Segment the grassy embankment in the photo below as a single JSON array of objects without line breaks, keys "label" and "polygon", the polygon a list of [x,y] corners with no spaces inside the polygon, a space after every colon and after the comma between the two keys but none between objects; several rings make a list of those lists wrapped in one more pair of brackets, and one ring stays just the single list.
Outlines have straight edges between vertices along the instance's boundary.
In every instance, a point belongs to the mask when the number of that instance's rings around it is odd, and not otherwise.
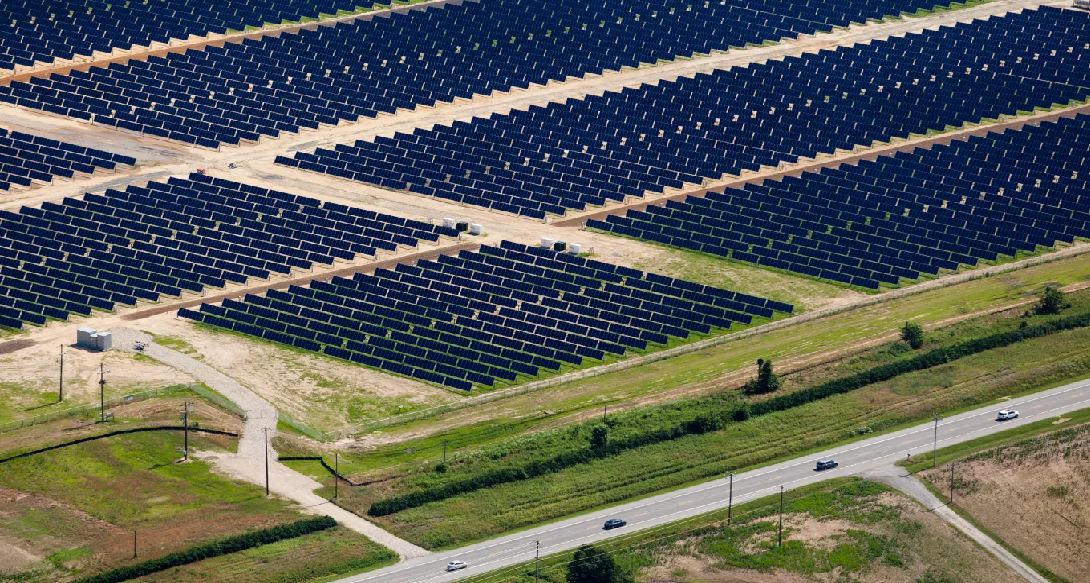
[{"label": "grassy embankment", "polygon": [[850,310],[752,337],[728,341],[717,346],[599,376],[568,382],[539,392],[513,396],[461,410],[436,414],[382,429],[377,445],[353,461],[363,470],[420,459],[435,460],[446,439],[455,447],[477,446],[505,439],[510,435],[565,424],[607,406],[613,409],[697,394],[708,394],[739,385],[752,371],[752,363],[759,358],[771,358],[787,370],[858,352],[863,344],[892,335],[908,319],[931,327],[977,312],[1028,300],[1046,283],[1064,285],[1090,279],[1090,256],[1076,257],[891,300],[879,304]]},{"label": "grassy embankment", "polygon": [[[989,351],[792,409],[726,425],[724,430],[663,441],[571,466],[549,474],[464,493],[376,519],[397,534],[430,548],[451,546],[698,481],[869,434],[917,422],[934,414],[990,403],[1017,394],[1037,390],[1090,374],[1090,328],[1062,332]],[[543,458],[586,447],[592,423],[531,436],[514,438],[489,447],[451,455],[447,464],[415,464],[364,476],[375,482],[364,488],[341,489],[341,504],[361,514],[373,503],[388,496],[433,487],[503,468],[517,470]],[[634,434],[673,425],[719,407],[736,408],[734,395],[687,401],[609,416],[610,439],[624,440]],[[895,342],[786,384],[781,393],[796,391],[828,378],[838,378],[869,367],[915,356]],[[964,322],[929,338],[927,349],[1019,327],[1022,318],[999,314]],[[1071,314],[1090,305],[1090,294],[1083,292],[1072,297]],[[1055,317],[1036,316],[1028,320],[1036,324]]]}]

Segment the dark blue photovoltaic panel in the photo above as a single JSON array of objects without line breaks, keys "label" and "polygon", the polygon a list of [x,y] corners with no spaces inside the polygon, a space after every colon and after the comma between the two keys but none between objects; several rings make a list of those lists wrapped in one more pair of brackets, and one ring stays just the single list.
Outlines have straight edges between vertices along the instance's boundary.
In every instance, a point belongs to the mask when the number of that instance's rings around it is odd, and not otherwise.
[{"label": "dark blue photovoltaic panel", "polygon": [[278,163],[386,187],[537,218],[655,192],[805,158],[928,132],[1089,98],[1090,88],[1090,13],[1046,7],[919,33],[741,67],[597,95],[429,129],[277,158]]},{"label": "dark blue photovoltaic panel", "polygon": [[[1090,164],[1090,115],[1077,116],[935,146],[787,178],[708,194],[607,218],[587,221],[588,227],[872,289],[929,274],[1008,256],[1090,236],[1090,201],[1084,196],[1089,183],[1085,170]],[[779,303],[768,301],[765,307],[780,310]]]},{"label": "dark blue photovoltaic panel", "polygon": [[[798,36],[949,4],[944,0],[886,0],[681,2],[677,0],[613,0],[589,3],[582,0],[484,0],[444,5],[251,40],[121,64],[0,87],[0,100],[142,133],[212,147],[347,120],[500,91],[648,63]],[[342,0],[273,0],[275,8],[241,0],[198,2],[191,0],[153,0],[116,5],[94,0],[67,0],[74,12],[52,3],[45,9],[39,0],[5,0],[0,7],[17,12],[6,19],[16,25],[0,38],[0,69],[93,47],[99,49],[216,31],[268,21],[277,22],[344,6]],[[401,179],[386,177],[388,187],[403,187]],[[78,5],[96,5],[89,14]],[[28,11],[37,21],[27,23]]]},{"label": "dark blue photovoltaic panel", "polygon": [[790,305],[503,240],[498,247],[484,246],[477,252],[466,251],[374,273],[311,283],[309,288],[293,286],[287,291],[269,291],[264,297],[249,295],[243,301],[225,300],[221,306],[203,304],[199,311],[180,309],[180,316],[295,346],[318,344],[327,355],[467,391],[474,385],[492,386],[497,380],[515,381],[519,374],[535,377],[543,371],[558,371],[565,364],[581,366],[586,358],[601,360],[609,354],[622,355],[631,349],[646,350],[650,343],[665,345],[671,336],[681,338],[728,329],[736,322],[750,324],[754,317],[771,318],[774,310],[790,314]]},{"label": "dark blue photovoltaic panel", "polygon": [[136,159],[50,139],[0,128],[0,191],[10,190],[11,185],[32,186],[34,181],[49,182],[56,176],[70,179],[78,175],[93,174],[97,168],[114,169],[118,164],[135,165]]},{"label": "dark blue photovoltaic panel", "polygon": [[0,312],[0,325],[16,327],[15,323],[45,324],[47,318],[66,319],[69,314],[91,315],[93,309],[113,310],[115,304],[135,305],[139,299],[157,301],[161,295],[179,296],[183,290],[199,292],[207,286],[222,287],[228,282],[245,283],[249,277],[268,278],[271,273],[289,274],[292,267],[308,269],[314,260],[331,264],[335,258],[351,260],[360,255],[374,256],[377,249],[396,249],[399,243],[415,245],[419,240],[438,241],[441,236],[457,237],[457,230],[196,174],[187,179],[174,178],[120,191],[109,189],[102,195],[88,193],[81,199],[65,198],[62,205],[45,201],[40,208],[23,206],[18,213],[0,210],[0,306],[12,309]]}]

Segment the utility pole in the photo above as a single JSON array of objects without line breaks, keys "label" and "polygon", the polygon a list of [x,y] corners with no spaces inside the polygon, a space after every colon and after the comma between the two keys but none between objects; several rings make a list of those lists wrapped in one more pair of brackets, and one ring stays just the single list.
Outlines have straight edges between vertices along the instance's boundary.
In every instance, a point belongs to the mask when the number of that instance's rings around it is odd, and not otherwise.
[{"label": "utility pole", "polygon": [[608,417],[608,405],[604,405],[603,414],[603,420],[606,420]]},{"label": "utility pole", "polygon": [[733,479],[734,475],[733,472],[729,472],[729,485],[728,508],[728,526],[730,526],[732,522],[732,510],[733,488]]},{"label": "utility pole", "polygon": [[443,464],[446,464],[447,458],[447,454],[448,440],[444,440],[443,443]]},{"label": "utility pole", "polygon": [[539,582],[539,566],[540,544],[540,540],[535,540],[535,583]]},{"label": "utility pole", "polygon": [[951,462],[951,473],[950,496],[950,504],[953,504],[954,500],[954,485],[955,475],[954,470],[955,462]]},{"label": "utility pole", "polygon": [[60,348],[60,367],[59,382],[58,403],[63,402],[63,396],[64,378],[63,374],[64,364],[64,345],[62,344]]},{"label": "utility pole", "polygon": [[137,559],[137,533],[134,529],[133,544],[133,559]]},{"label": "utility pole", "polygon": [[784,488],[781,484],[780,495],[780,510],[779,521],[778,546],[782,547],[782,536],[783,514]]},{"label": "utility pole", "polygon": [[335,500],[338,496],[339,476],[339,453],[335,451],[335,471],[334,469],[335,477],[335,491],[334,496]]},{"label": "utility pole", "polygon": [[100,388],[100,422],[105,422],[105,415],[104,392],[106,382],[104,376],[107,372],[105,368],[104,362],[100,362],[100,382],[99,380]]},{"label": "utility pole", "polygon": [[184,437],[183,461],[188,461],[188,402],[184,402],[184,409],[182,417]]},{"label": "utility pole", "polygon": [[933,456],[933,468],[937,468],[937,431],[938,423],[942,420],[941,416],[936,415],[931,419],[935,422],[934,431]]},{"label": "utility pole", "polygon": [[266,489],[266,496],[269,496],[269,471],[268,448],[268,427],[264,428],[265,444],[265,467]]}]

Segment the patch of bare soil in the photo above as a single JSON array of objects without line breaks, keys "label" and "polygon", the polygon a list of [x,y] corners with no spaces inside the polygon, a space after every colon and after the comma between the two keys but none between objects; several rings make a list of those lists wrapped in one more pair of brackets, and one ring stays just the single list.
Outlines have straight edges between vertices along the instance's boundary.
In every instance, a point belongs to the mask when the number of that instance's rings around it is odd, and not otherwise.
[{"label": "patch of bare soil", "polygon": [[[779,569],[768,572],[731,568],[700,546],[700,536],[682,540],[669,547],[653,550],[657,565],[642,570],[640,580],[685,583],[764,583],[773,581],[831,583],[854,581],[862,583],[916,583],[929,572],[938,579],[962,583],[1018,583],[1021,579],[1016,574],[921,505],[898,492],[887,492],[861,500],[856,510],[860,516],[889,516],[883,519],[858,521],[839,518],[819,518],[807,513],[792,513],[784,516],[785,540],[798,541],[821,556],[849,540],[848,531],[862,531],[892,539],[894,553],[900,556],[900,563],[879,558],[860,571],[845,572],[840,566],[825,572],[805,574]],[[751,556],[768,551],[768,542],[775,542],[775,532],[759,532],[742,543],[738,551]]]},{"label": "patch of bare soil", "polygon": [[676,555],[670,557],[661,565],[643,571],[642,579],[653,582],[664,583],[680,583],[694,581],[713,583],[810,583],[815,580],[787,571],[776,571],[767,573],[759,571],[739,569],[723,570],[716,568],[699,556]]},{"label": "patch of bare soil", "polygon": [[[27,568],[60,550],[94,546],[99,541],[122,534],[121,529],[72,507],[51,499],[14,490],[0,488],[0,571],[16,572]],[[77,558],[70,567],[82,561]]]},{"label": "patch of bare soil", "polygon": [[272,403],[282,412],[301,422],[325,431],[336,431],[365,420],[396,415],[400,407],[404,410],[458,400],[461,396],[439,387],[402,377],[397,377],[324,356],[284,347],[268,342],[255,341],[239,335],[206,330],[166,313],[140,321],[139,328],[172,341],[166,345],[190,355],[223,372]]},{"label": "patch of bare soil", "polygon": [[84,404],[99,403],[99,364],[106,364],[106,397],[112,398],[162,387],[193,382],[190,377],[148,359],[140,359],[116,352],[100,353],[70,346],[75,339],[73,334],[64,345],[64,403],[49,405],[44,403],[54,402],[59,387],[61,343],[38,343],[0,357],[0,410],[7,409],[11,412],[6,416],[12,419],[22,419]]},{"label": "patch of bare soil", "polygon": [[[1018,444],[998,448],[972,456],[956,466],[955,500],[957,504],[1006,543],[1057,575],[1075,583],[1090,582],[1090,570],[1087,566],[1090,555],[1090,424],[1068,428]],[[949,471],[940,467],[938,472],[929,472],[928,477],[938,489],[948,491],[950,483]]]}]

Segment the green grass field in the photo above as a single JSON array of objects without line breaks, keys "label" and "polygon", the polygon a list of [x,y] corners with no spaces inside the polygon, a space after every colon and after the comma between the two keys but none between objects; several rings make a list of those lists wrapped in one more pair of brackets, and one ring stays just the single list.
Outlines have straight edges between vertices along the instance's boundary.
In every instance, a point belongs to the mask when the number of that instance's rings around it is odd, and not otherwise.
[{"label": "green grass field", "polygon": [[[947,412],[999,401],[1010,396],[1047,387],[1090,375],[1090,330],[1076,329],[971,356],[929,370],[912,373],[850,393],[728,426],[722,431],[653,444],[535,478],[462,494],[375,520],[397,534],[429,548],[453,546],[625,500],[677,487],[859,437],[927,419],[936,412]],[[375,472],[367,477],[378,482],[368,487],[343,489],[341,504],[362,515],[374,500],[424,484],[440,483],[447,477],[471,475],[483,468],[501,467],[539,454],[544,446],[559,450],[579,444],[561,432],[552,440],[530,437],[516,438],[465,457],[451,456],[444,472],[439,472],[434,463],[404,466],[400,471]],[[1003,329],[1018,325],[1018,318],[988,317],[994,321],[990,327],[978,322],[965,322],[957,327],[969,338],[993,327]],[[886,346],[860,358],[872,363],[903,357],[904,352]],[[860,363],[849,361],[841,366],[850,371]],[[674,411],[685,407],[684,403],[667,406]],[[823,374],[840,375],[835,366]],[[948,341],[941,335],[933,343]]]},{"label": "green grass field", "polygon": [[[562,426],[610,408],[651,400],[665,400],[671,393],[710,394],[735,386],[715,379],[739,371],[750,374],[757,358],[772,358],[782,364],[781,357],[805,358],[815,354],[829,354],[869,337],[893,334],[906,319],[932,324],[1016,301],[1032,301],[1043,283],[1069,284],[1090,277],[1090,257],[1080,257],[1036,267],[999,277],[982,279],[836,315],[781,330],[595,378],[572,382],[536,393],[522,395],[381,430],[384,444],[361,453],[342,451],[342,461],[355,474],[403,464],[433,463],[441,457],[445,440],[450,452],[502,442],[516,435]],[[854,366],[838,360],[833,371],[809,370],[788,378],[788,382],[817,382],[819,375],[850,373],[865,365],[880,363],[865,351],[854,356]],[[278,440],[278,450],[307,456],[312,451],[304,444],[288,440]],[[1008,315],[974,319],[977,326],[990,327]],[[841,338],[830,339],[831,331],[843,326],[859,328],[858,332],[841,332]],[[970,328],[960,325],[945,330],[972,336]]]}]

